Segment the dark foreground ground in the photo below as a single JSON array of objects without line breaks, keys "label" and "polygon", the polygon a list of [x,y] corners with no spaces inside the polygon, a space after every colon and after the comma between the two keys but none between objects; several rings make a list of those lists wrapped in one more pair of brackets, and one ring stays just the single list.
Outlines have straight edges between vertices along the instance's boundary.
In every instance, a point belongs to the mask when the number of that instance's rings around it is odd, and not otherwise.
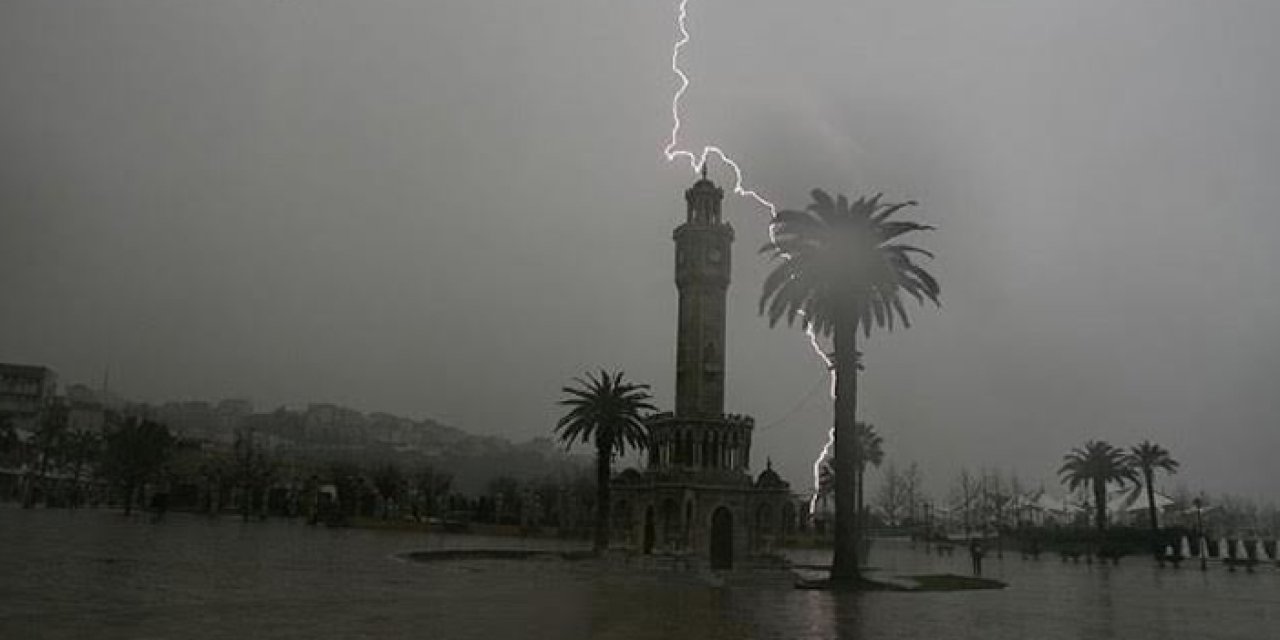
[{"label": "dark foreground ground", "polygon": [[[984,572],[1011,585],[1004,590],[939,593],[848,593],[792,589],[788,574],[713,576],[629,567],[620,564],[553,559],[497,560],[475,559],[424,563],[405,560],[404,552],[466,546],[521,547],[521,540],[316,528],[281,521],[241,524],[238,520],[172,515],[160,525],[106,511],[21,510],[0,504],[0,638],[175,638],[183,640],[270,638],[699,638],[983,638],[1249,639],[1280,638],[1280,573],[1271,568],[1255,573],[1160,569],[1134,558],[1112,567],[988,558]],[[903,543],[879,542],[872,558],[881,575],[966,573],[968,558],[937,559]],[[823,551],[797,552],[797,562],[816,565],[826,561]]]}]

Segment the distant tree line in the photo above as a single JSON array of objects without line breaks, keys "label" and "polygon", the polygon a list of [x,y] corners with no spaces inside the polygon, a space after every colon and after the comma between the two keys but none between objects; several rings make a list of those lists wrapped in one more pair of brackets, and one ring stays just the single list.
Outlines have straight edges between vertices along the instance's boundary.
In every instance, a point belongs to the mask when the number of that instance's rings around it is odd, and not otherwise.
[{"label": "distant tree line", "polygon": [[0,416],[0,468],[20,471],[5,488],[4,498],[20,501],[26,508],[47,507],[116,506],[129,515],[140,506],[159,517],[171,509],[209,513],[237,513],[246,521],[271,515],[306,518],[315,523],[346,524],[357,518],[414,522],[506,524],[537,528],[556,527],[585,534],[595,506],[595,489],[582,466],[561,466],[539,476],[520,478],[506,473],[521,470],[492,467],[490,479],[478,491],[460,492],[453,471],[415,456],[369,460],[353,456],[327,458],[311,453],[301,455],[266,447],[267,438],[251,429],[237,429],[232,447],[175,437],[164,424],[138,416],[108,413],[102,430],[86,431],[69,428],[66,413],[55,406],[41,415],[32,432],[21,435],[11,419]]}]

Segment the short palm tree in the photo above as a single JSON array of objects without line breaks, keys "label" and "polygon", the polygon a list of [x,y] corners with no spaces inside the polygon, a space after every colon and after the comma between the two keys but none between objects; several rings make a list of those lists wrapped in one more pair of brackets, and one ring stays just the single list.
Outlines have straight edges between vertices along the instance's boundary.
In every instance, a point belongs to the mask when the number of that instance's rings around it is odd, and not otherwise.
[{"label": "short palm tree", "polygon": [[789,326],[798,322],[807,330],[832,339],[836,380],[834,418],[836,532],[831,579],[856,581],[860,577],[857,550],[858,516],[853,492],[858,460],[862,460],[855,428],[859,330],[868,338],[873,327],[892,329],[899,320],[905,328],[910,323],[902,297],[904,293],[922,304],[929,300],[938,305],[939,286],[935,278],[913,260],[916,255],[933,256],[928,251],[895,241],[911,232],[932,230],[932,226],[891,219],[894,214],[915,202],[883,203],[879,195],[850,202],[843,194],[834,198],[818,188],[811,192],[813,201],[804,211],[780,210],[772,223],[772,241],[762,249],[778,263],[764,283],[759,310],[768,317],[771,327],[784,318]]},{"label": "short palm tree", "polygon": [[[857,509],[860,514],[864,509],[864,494],[863,489],[865,472],[869,464],[878,468],[884,461],[883,440],[875,430],[875,426],[862,422],[857,422],[856,426],[859,448],[863,458],[857,463],[857,486],[855,492],[857,499]],[[834,490],[834,456],[823,459],[819,469],[819,493],[827,494]]]},{"label": "short palm tree", "polygon": [[874,425],[859,421],[856,425],[857,437],[859,441],[859,450],[861,455],[857,467],[857,493],[856,508],[860,517],[864,514],[865,472],[869,464],[878,468],[884,461],[883,439],[876,431]]},{"label": "short palm tree", "polygon": [[[856,465],[857,481],[854,491],[856,498],[855,510],[860,519],[865,517],[865,472],[869,464],[878,468],[884,461],[883,440],[873,425],[863,422],[856,422],[856,431],[858,442],[858,450],[861,456]],[[824,493],[834,490],[834,460],[829,459],[821,466],[819,486]],[[860,553],[865,553],[868,547],[864,545],[859,547]],[[859,557],[859,562],[865,562],[866,558]],[[859,531],[857,535],[861,536],[863,532]]]},{"label": "short palm tree", "polygon": [[568,447],[576,441],[596,444],[597,496],[594,548],[600,552],[607,546],[610,503],[609,486],[613,456],[625,454],[627,445],[642,451],[648,445],[648,431],[643,415],[656,410],[650,402],[649,385],[632,383],[625,380],[622,372],[612,373],[602,370],[597,377],[587,373],[586,379],[574,378],[577,387],[565,386],[562,391],[569,395],[558,403],[571,409],[558,421],[555,430]]},{"label": "short palm tree", "polygon": [[1157,444],[1144,440],[1143,442],[1132,447],[1127,455],[1127,462],[1135,470],[1141,474],[1146,491],[1148,502],[1149,524],[1151,531],[1153,549],[1158,553],[1159,549],[1158,538],[1158,522],[1155,499],[1154,478],[1156,470],[1162,470],[1170,474],[1176,473],[1180,463],[1171,458],[1169,451]]},{"label": "short palm tree", "polygon": [[1096,526],[1100,533],[1106,529],[1107,485],[1111,483],[1122,485],[1136,481],[1136,476],[1123,450],[1117,448],[1104,441],[1089,440],[1082,448],[1076,448],[1064,456],[1064,463],[1058,472],[1064,484],[1073,491],[1082,486],[1088,485],[1093,492]]}]

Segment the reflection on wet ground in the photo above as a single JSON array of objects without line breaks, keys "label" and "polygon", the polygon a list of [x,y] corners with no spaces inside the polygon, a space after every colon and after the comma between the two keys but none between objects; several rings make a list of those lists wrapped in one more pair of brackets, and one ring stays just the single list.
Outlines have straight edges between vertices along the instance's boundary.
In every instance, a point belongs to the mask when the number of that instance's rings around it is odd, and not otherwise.
[{"label": "reflection on wet ground", "polygon": [[[1006,590],[944,593],[833,593],[792,589],[786,574],[735,575],[724,579],[695,574],[636,569],[615,563],[571,562],[551,557],[511,560],[470,558],[447,562],[419,563],[402,559],[406,551],[463,547],[544,548],[557,542],[315,528],[280,521],[256,522],[174,515],[159,525],[105,511],[22,510],[0,505],[0,638],[309,638],[851,638],[984,638],[1257,639],[1275,637],[1280,624],[1280,573],[1270,568],[1255,573],[1161,569],[1135,558],[1116,567],[989,557],[985,575],[1011,583]],[[967,558],[935,558],[903,542],[878,541],[871,561],[885,575],[966,571]],[[792,552],[799,563],[821,564],[829,560],[823,551]]]}]

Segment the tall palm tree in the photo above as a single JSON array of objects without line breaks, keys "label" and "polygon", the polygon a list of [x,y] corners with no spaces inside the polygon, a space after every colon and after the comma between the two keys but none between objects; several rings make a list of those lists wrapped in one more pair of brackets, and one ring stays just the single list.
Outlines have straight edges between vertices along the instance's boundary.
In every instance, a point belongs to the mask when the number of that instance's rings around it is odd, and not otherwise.
[{"label": "tall palm tree", "polygon": [[915,203],[882,203],[880,195],[849,201],[843,194],[834,198],[817,188],[810,193],[814,201],[803,211],[779,210],[772,226],[772,241],[762,249],[778,263],[763,285],[760,310],[774,327],[784,317],[788,325],[799,323],[807,330],[832,339],[836,380],[834,416],[836,532],[831,579],[855,581],[860,578],[857,554],[858,518],[854,496],[849,490],[856,480],[856,461],[861,459],[856,433],[857,349],[858,330],[868,338],[873,327],[892,330],[897,321],[910,326],[902,296],[904,292],[923,305],[927,299],[937,305],[940,288],[933,276],[913,261],[913,254],[933,256],[923,249],[894,241],[911,232],[932,230],[932,226],[890,219],[896,212]]},{"label": "tall palm tree", "polygon": [[1104,441],[1089,440],[1082,448],[1076,448],[1064,456],[1064,463],[1058,472],[1063,482],[1071,491],[1088,484],[1093,492],[1096,526],[1099,532],[1105,531],[1106,526],[1107,484],[1114,483],[1122,485],[1136,481],[1136,475],[1129,463],[1124,451]]},{"label": "tall palm tree", "polygon": [[1176,473],[1179,463],[1170,456],[1170,452],[1157,444],[1144,439],[1143,442],[1132,447],[1127,455],[1127,462],[1132,468],[1141,473],[1146,491],[1148,503],[1149,522],[1153,551],[1159,553],[1158,532],[1158,523],[1154,491],[1154,478],[1156,470],[1163,470],[1170,474]]},{"label": "tall palm tree", "polygon": [[596,517],[594,547],[596,551],[603,551],[607,547],[610,503],[609,498],[609,483],[614,455],[624,455],[628,445],[639,450],[646,448],[648,443],[648,430],[642,414],[655,411],[655,407],[650,403],[649,385],[632,383],[625,380],[622,372],[610,373],[602,369],[597,377],[587,373],[586,379],[574,378],[577,387],[566,386],[561,390],[569,396],[558,403],[571,409],[557,423],[555,430],[568,447],[578,440],[585,444],[594,442],[596,449],[597,484]]}]

